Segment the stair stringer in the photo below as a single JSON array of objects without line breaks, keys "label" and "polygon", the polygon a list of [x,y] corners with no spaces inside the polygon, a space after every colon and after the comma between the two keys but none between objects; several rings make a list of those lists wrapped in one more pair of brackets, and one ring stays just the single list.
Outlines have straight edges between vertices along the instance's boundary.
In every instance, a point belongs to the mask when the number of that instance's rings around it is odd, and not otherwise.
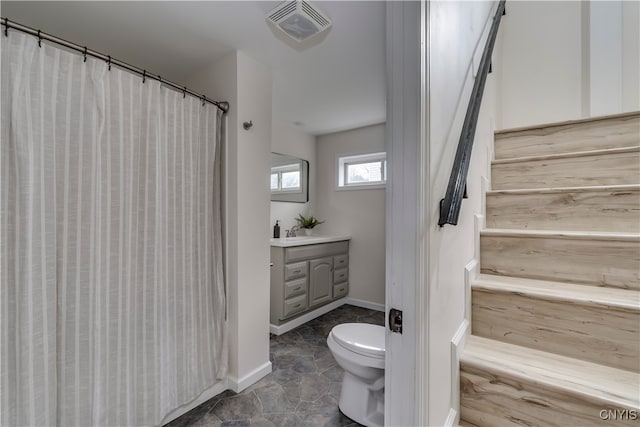
[{"label": "stair stringer", "polygon": [[[478,279],[480,272],[480,233],[485,227],[486,222],[484,214],[476,214],[474,217],[474,258],[465,266],[464,283],[464,318],[453,337],[450,344],[451,372],[451,406],[446,420],[444,424],[446,427],[459,425],[460,421],[460,382],[461,378],[460,369],[460,361],[467,339],[471,334],[471,284]],[[482,176],[482,187],[483,213],[485,208],[484,205],[485,196],[488,186],[488,180]]]}]

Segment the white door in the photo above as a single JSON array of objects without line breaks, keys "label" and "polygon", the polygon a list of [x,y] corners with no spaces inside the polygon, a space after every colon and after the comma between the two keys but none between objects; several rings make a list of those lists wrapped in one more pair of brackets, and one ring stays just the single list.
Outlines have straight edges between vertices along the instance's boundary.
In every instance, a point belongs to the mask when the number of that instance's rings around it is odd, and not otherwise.
[{"label": "white door", "polygon": [[[423,20],[427,5],[423,2],[387,2],[387,147],[388,179],[386,197],[386,310],[387,314],[385,392],[385,426],[405,426],[426,425],[427,403],[427,342],[426,337],[428,329],[426,312],[427,302],[423,278],[426,272],[422,269],[426,245],[422,228],[424,207],[427,199],[425,180],[428,176],[427,163],[423,155],[424,110],[423,105],[423,79],[426,75],[423,64],[424,50]],[[392,332],[389,327],[389,312],[392,308],[402,311],[402,333]]]}]

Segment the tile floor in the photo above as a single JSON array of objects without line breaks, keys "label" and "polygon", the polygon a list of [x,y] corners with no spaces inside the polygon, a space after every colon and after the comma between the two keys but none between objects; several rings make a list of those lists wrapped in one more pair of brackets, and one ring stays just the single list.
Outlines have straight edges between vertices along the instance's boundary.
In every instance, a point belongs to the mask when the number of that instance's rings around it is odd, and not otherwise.
[{"label": "tile floor", "polygon": [[228,427],[259,426],[293,426],[355,426],[359,425],[339,412],[338,405],[343,370],[337,365],[326,344],[327,335],[335,325],[348,322],[360,322],[384,325],[384,313],[348,305],[344,305],[332,311],[280,336],[271,335],[270,344],[270,358],[272,362],[272,373],[239,394],[227,390],[170,423],[167,427],[202,426]]}]

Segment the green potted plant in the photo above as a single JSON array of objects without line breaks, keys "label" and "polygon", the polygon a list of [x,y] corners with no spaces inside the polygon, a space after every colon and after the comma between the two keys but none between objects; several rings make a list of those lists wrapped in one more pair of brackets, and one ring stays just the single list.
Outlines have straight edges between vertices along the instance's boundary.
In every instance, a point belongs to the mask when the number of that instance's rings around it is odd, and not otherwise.
[{"label": "green potted plant", "polygon": [[311,235],[312,229],[316,226],[325,222],[319,220],[313,216],[306,217],[301,214],[300,213],[298,218],[295,218],[300,228],[304,229],[306,235]]}]

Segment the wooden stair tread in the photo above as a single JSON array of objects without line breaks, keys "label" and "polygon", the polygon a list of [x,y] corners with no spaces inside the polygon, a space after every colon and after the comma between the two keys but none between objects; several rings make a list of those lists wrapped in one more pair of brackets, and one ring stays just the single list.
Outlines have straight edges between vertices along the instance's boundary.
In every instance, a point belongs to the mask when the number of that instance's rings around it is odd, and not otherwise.
[{"label": "wooden stair tread", "polygon": [[480,289],[489,291],[513,293],[540,299],[565,301],[570,303],[600,307],[614,308],[623,310],[640,311],[640,292],[632,290],[592,286],[585,284],[579,284],[513,277],[484,274],[480,274],[478,279],[472,283],[473,289]]},{"label": "wooden stair tread", "polygon": [[542,129],[564,127],[572,126],[589,123],[608,121],[614,119],[632,118],[640,116],[640,112],[634,111],[636,112],[631,112],[602,116],[592,117],[588,118],[541,124],[503,129],[495,131],[496,138],[508,134]]},{"label": "wooden stair tread", "polygon": [[493,160],[491,165],[508,164],[535,161],[559,159],[574,158],[596,156],[614,154],[623,154],[640,152],[640,146],[630,146],[632,147],[612,148],[595,150],[574,152],[532,156],[508,158],[504,159]]},{"label": "wooden stair tread", "polygon": [[480,232],[482,236],[503,237],[524,237],[533,238],[537,237],[542,238],[598,240],[614,241],[619,241],[636,242],[640,243],[640,233],[603,232],[583,231],[569,231],[547,230],[513,229],[486,229]]},{"label": "wooden stair tread", "polygon": [[580,396],[588,400],[602,402],[615,406],[632,409],[640,409],[640,374],[589,362],[479,337],[473,335],[468,337],[460,360],[464,370],[465,365],[474,368],[496,373],[540,386]]},{"label": "wooden stair tread", "polygon": [[522,189],[491,190],[486,193],[488,196],[495,195],[527,194],[551,194],[571,192],[589,192],[628,191],[640,191],[640,184],[624,184],[622,185],[613,185],[591,186],[565,187],[542,188]]}]

